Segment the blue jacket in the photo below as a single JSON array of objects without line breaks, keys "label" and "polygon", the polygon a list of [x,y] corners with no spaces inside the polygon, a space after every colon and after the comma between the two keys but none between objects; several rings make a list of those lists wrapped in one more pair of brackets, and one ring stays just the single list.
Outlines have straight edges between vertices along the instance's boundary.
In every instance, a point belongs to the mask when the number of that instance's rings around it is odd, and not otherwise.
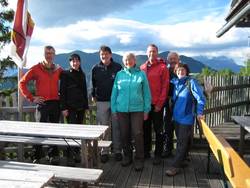
[{"label": "blue jacket", "polygon": [[[198,115],[202,115],[205,105],[205,96],[203,95],[203,91],[201,87],[197,81],[187,76],[183,78],[179,79],[178,78],[174,78],[170,81],[173,83],[174,87],[173,96],[172,100],[174,104],[173,111],[173,120],[182,125],[192,125],[194,124],[195,116]],[[187,85],[186,82],[189,78],[191,88],[192,94],[191,94]],[[195,107],[195,101],[193,101],[192,93],[197,102],[196,109],[194,109]]]},{"label": "blue jacket", "polygon": [[144,72],[139,69],[140,68],[134,67],[129,69],[125,68],[117,73],[113,87],[112,91],[111,100],[111,109],[112,113],[121,112],[149,112],[151,108],[151,97],[150,90],[147,78]]}]

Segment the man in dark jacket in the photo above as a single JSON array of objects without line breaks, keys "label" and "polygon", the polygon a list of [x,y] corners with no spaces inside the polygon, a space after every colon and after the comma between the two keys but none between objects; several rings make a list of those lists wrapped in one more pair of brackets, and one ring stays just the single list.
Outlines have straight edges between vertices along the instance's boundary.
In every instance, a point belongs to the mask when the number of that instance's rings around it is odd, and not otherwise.
[{"label": "man in dark jacket", "polygon": [[[99,51],[100,55],[100,63],[95,65],[92,70],[92,99],[96,102],[97,108],[97,115],[96,113],[97,124],[102,125],[111,125],[112,121],[112,134],[113,152],[115,153],[115,157],[118,162],[122,159],[121,151],[120,130],[116,118],[111,116],[111,109],[110,104],[112,89],[117,72],[123,69],[121,65],[113,61],[111,49],[107,46],[101,46]],[[103,148],[101,152],[101,161],[105,163],[109,160],[108,150]],[[109,131],[104,137],[105,140],[109,140],[111,136]]]},{"label": "man in dark jacket", "polygon": [[[165,126],[165,132],[164,137],[165,135],[164,142],[164,149],[162,155],[162,157],[168,157],[172,155],[173,145],[173,137],[174,127],[172,123],[172,117],[171,100],[173,93],[173,86],[171,82],[170,85],[170,89],[169,87],[168,97],[166,101],[165,108],[165,114],[164,118]],[[167,56],[169,72],[170,74],[170,80],[174,78],[177,78],[177,76],[174,72],[174,69],[176,65],[180,63],[180,59],[178,54],[175,52],[169,52],[168,56]]]}]

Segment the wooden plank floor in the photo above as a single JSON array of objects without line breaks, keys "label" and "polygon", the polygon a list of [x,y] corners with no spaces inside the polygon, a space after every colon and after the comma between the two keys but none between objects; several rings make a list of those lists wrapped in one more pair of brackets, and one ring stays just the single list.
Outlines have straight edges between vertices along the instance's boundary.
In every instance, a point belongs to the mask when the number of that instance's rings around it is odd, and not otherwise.
[{"label": "wooden plank floor", "polygon": [[191,151],[191,160],[188,167],[181,169],[180,173],[174,177],[169,177],[165,175],[165,171],[170,165],[173,157],[165,159],[161,165],[156,166],[152,165],[152,159],[146,159],[145,164],[143,171],[139,172],[135,172],[133,165],[131,165],[128,167],[122,167],[120,162],[116,162],[115,160],[111,158],[108,163],[101,165],[104,172],[102,176],[98,185],[89,185],[89,187],[107,187],[105,188],[116,187],[118,188],[123,187],[133,187],[148,188],[146,187],[155,188],[192,188],[196,187],[213,188],[223,188],[223,184],[219,166],[217,162],[213,157],[210,166],[210,172],[208,175],[206,171],[207,159],[207,155],[206,151]]}]

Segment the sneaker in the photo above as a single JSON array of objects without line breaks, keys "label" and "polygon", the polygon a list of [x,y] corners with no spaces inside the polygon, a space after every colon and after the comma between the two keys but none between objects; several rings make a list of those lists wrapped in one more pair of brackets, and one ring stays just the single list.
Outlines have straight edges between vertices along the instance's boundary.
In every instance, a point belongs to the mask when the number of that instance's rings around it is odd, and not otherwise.
[{"label": "sneaker", "polygon": [[67,166],[74,167],[76,166],[75,161],[75,160],[71,158],[67,158]]},{"label": "sneaker", "polygon": [[101,159],[102,164],[103,163],[106,163],[109,159],[109,158],[108,154],[102,154],[100,159]]},{"label": "sneaker", "polygon": [[120,153],[115,153],[115,160],[117,161],[121,161],[122,159],[122,154]]},{"label": "sneaker", "polygon": [[157,165],[161,164],[161,158],[159,156],[155,156],[153,161],[153,165]]},{"label": "sneaker", "polygon": [[123,167],[128,166],[132,163],[132,159],[129,157],[124,157],[122,161],[122,164],[121,164]]},{"label": "sneaker", "polygon": [[49,160],[51,165],[59,165],[60,163],[60,157],[58,156],[53,156],[55,157],[50,157],[50,159]]},{"label": "sneaker", "polygon": [[38,164],[50,164],[49,158],[48,157],[44,157],[39,159],[35,159],[34,158],[33,163]]},{"label": "sneaker", "polygon": [[166,170],[165,174],[166,172],[166,175],[171,176],[175,176],[178,172],[179,174],[179,168],[171,167],[170,169]]},{"label": "sneaker", "polygon": [[142,171],[144,167],[144,163],[143,160],[135,160],[134,167],[135,165],[135,171]]},{"label": "sneaker", "polygon": [[82,156],[78,155],[74,157],[74,162],[76,163],[80,163],[81,161],[81,157]]}]

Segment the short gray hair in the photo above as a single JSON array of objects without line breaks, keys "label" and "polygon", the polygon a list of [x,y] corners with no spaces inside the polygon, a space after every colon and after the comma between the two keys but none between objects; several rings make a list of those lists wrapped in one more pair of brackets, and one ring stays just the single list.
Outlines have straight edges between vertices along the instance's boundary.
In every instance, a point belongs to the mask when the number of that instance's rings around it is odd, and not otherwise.
[{"label": "short gray hair", "polygon": [[136,60],[136,57],[134,53],[128,52],[124,54],[122,60],[124,63],[125,59],[130,58],[134,58],[132,59]]},{"label": "short gray hair", "polygon": [[168,61],[169,59],[172,55],[178,56],[177,57],[179,61],[180,59],[180,58],[177,52],[169,52],[167,58]]}]

